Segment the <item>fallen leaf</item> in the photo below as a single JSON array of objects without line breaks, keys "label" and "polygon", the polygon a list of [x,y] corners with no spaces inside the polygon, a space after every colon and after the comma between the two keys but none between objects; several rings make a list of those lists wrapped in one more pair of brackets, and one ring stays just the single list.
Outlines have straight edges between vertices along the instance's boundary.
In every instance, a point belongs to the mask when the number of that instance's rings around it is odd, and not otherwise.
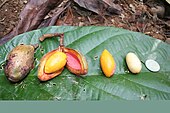
[{"label": "fallen leaf", "polygon": [[80,6],[84,8],[94,12],[100,15],[107,15],[116,14],[120,14],[121,12],[121,8],[118,4],[114,4],[114,3],[110,1],[112,0],[101,0],[103,1],[95,0],[74,0],[74,2],[75,2]]}]

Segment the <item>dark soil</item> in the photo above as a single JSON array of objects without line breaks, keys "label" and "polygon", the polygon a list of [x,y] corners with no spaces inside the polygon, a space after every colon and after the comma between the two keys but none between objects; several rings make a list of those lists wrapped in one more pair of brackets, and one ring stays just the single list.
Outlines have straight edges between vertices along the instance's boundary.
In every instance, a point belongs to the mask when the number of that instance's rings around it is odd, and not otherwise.
[{"label": "dark soil", "polygon": [[3,36],[11,31],[17,23],[19,19],[19,15],[22,9],[25,5],[28,2],[25,0],[0,0],[0,37],[4,37]]},{"label": "dark soil", "polygon": [[[170,11],[169,8],[168,4],[166,4],[165,8],[165,13],[162,15],[154,16],[158,14],[156,14],[152,12],[152,8],[154,5],[155,8],[155,2],[153,3],[148,3],[152,5],[148,5],[147,3],[143,4],[137,0],[121,0],[117,2],[122,6],[123,10],[121,14],[122,15],[116,15],[101,17],[101,16],[94,13],[85,9],[81,8],[75,3],[71,4],[69,8],[62,13],[56,23],[56,25],[64,25],[85,26],[93,25],[100,26],[113,26],[123,28],[134,31],[141,32],[161,40],[165,41],[170,38],[170,31],[168,30],[170,27],[170,18],[169,20],[170,15],[168,11]],[[19,19],[19,15],[21,11],[26,4],[28,0],[0,0],[0,38],[11,31],[17,24]],[[156,5],[158,4],[160,3],[156,3]]]}]

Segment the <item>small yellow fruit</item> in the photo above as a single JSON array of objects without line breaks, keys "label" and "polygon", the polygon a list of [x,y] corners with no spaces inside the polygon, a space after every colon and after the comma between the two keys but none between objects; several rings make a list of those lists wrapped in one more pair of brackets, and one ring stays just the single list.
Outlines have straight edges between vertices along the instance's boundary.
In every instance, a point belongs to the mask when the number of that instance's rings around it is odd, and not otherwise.
[{"label": "small yellow fruit", "polygon": [[52,73],[62,69],[66,64],[67,60],[66,61],[67,57],[66,54],[62,52],[58,51],[57,51],[49,57],[46,62],[45,67],[45,73]]},{"label": "small yellow fruit", "polygon": [[116,68],[116,64],[114,59],[113,56],[109,53],[110,52],[105,49],[102,53],[100,59],[100,63],[102,70],[106,77],[111,77],[114,73]]},{"label": "small yellow fruit", "polygon": [[126,57],[126,62],[128,67],[131,72],[136,74],[140,72],[142,68],[142,66],[141,62],[137,56],[133,53],[132,54],[131,52],[127,54]]}]

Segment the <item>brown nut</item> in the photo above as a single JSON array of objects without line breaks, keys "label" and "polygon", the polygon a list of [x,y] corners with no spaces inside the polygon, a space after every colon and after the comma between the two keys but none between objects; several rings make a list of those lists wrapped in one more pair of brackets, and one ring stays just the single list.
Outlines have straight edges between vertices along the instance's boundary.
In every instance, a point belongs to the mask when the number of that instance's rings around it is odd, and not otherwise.
[{"label": "brown nut", "polygon": [[33,67],[34,59],[34,52],[36,47],[37,49],[37,44],[36,46],[30,45],[19,45],[12,49],[12,51],[8,54],[7,59],[7,60],[5,68],[5,74],[9,80],[13,82],[17,82],[21,80],[26,77],[26,76],[30,71]]}]

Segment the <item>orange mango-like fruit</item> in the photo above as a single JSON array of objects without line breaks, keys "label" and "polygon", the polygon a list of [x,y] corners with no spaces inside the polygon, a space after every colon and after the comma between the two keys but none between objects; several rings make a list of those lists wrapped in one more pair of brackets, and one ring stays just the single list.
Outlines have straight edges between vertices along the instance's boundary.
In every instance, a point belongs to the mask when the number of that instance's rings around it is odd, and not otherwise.
[{"label": "orange mango-like fruit", "polygon": [[111,56],[111,52],[110,54],[109,51],[105,49],[102,53],[100,57],[100,62],[101,68],[106,77],[110,77],[113,76],[114,73],[116,69],[116,63],[112,55]]}]

